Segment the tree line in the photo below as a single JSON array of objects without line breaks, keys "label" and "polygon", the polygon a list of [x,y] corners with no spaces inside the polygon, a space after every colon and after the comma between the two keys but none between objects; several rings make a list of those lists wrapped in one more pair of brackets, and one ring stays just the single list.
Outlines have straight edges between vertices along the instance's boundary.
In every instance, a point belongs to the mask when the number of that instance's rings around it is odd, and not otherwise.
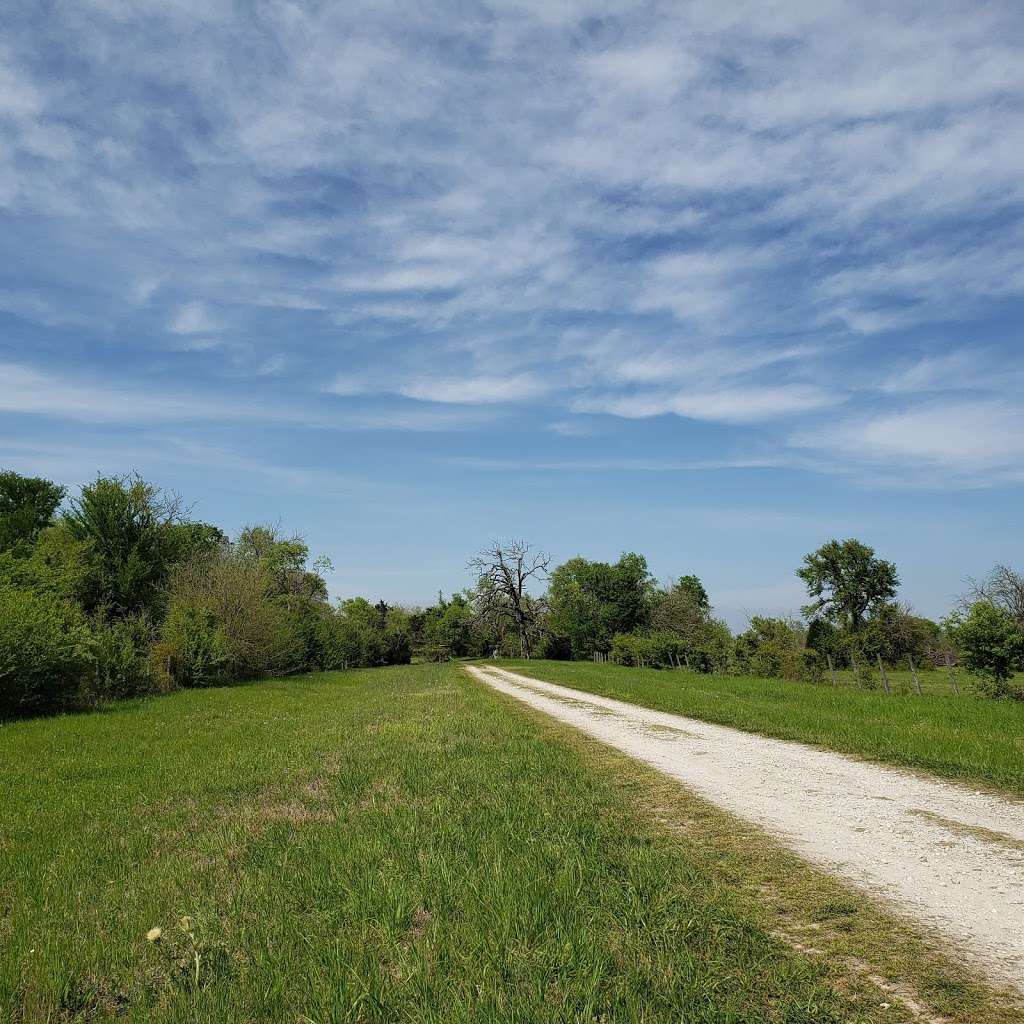
[{"label": "tree line", "polygon": [[[959,666],[971,673],[980,691],[988,696],[1024,698],[1012,677],[1024,668],[1024,575],[998,565],[984,581],[972,583],[957,608],[938,623],[895,601],[901,581],[896,567],[858,539],[833,540],[806,556],[796,572],[806,586],[809,600],[798,617],[753,616],[746,630],[736,635],[715,615],[702,580],[691,574],[659,586],[643,556],[630,551],[613,563],[574,558],[548,572],[550,558],[522,541],[493,545],[469,563],[479,574],[479,586],[465,597],[467,621],[487,622],[489,635],[502,635],[494,652],[533,657],[609,660],[628,665],[781,678],[817,682],[841,669],[852,670],[859,685],[889,689],[888,670],[909,669],[920,691],[919,672]],[[523,584],[545,580],[544,594],[532,596]],[[452,656],[472,653],[468,643],[464,651],[447,651]]]},{"label": "tree line", "polygon": [[895,567],[858,541],[834,541],[808,556],[798,571],[811,597],[802,619],[757,617],[737,636],[715,615],[703,583],[693,574],[659,585],[641,554],[625,553],[614,564],[576,557],[552,569],[550,556],[522,541],[491,545],[468,562],[476,584],[424,608],[407,608],[357,597],[330,604],[325,575],[332,568],[327,558],[313,558],[305,541],[272,525],[251,525],[232,538],[215,525],[193,519],[179,498],[135,476],[99,476],[71,499],[58,483],[0,471],[0,716],[87,707],[114,699],[302,672],[460,658],[504,656],[614,660],[624,664],[817,681],[838,668],[852,668],[864,686],[876,685],[874,669],[909,664],[914,671],[958,663],[977,675],[983,690],[993,696],[1020,696],[1011,677],[1024,667],[1024,577],[1003,566],[972,588],[962,607],[937,624],[894,602],[899,580]]},{"label": "tree line", "polygon": [[89,706],[116,698],[314,670],[408,662],[412,653],[408,612],[358,597],[331,606],[323,573],[331,567],[325,558],[312,560],[304,539],[271,525],[249,526],[232,539],[214,525],[191,519],[180,500],[137,477],[99,477],[69,501],[63,488],[45,479],[0,472],[0,714],[11,715]]}]

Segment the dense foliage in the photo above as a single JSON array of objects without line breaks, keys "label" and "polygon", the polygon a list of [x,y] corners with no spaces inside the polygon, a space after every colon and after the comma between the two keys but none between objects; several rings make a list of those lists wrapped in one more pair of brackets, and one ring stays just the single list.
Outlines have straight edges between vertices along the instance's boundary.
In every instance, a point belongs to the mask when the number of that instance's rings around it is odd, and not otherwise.
[{"label": "dense foliage", "polygon": [[899,580],[896,567],[858,540],[832,541],[806,556],[797,572],[809,589],[803,619],[755,616],[737,637],[715,616],[704,583],[692,574],[659,586],[642,554],[627,552],[613,563],[575,557],[549,571],[550,556],[522,541],[494,544],[470,560],[477,584],[425,608],[408,609],[357,597],[331,605],[324,573],[333,568],[324,557],[312,561],[304,539],[269,526],[249,526],[232,539],[214,525],[190,520],[178,499],[137,477],[99,477],[67,502],[63,486],[7,471],[0,474],[0,716],[87,706],[121,697],[319,670],[497,656],[609,660],[628,665],[819,682],[849,668],[864,686],[888,685],[887,669],[925,670],[960,665],[976,676],[980,691],[992,697],[1022,697],[1013,675],[1024,668],[1024,577],[1002,565],[973,587],[962,608],[939,625],[894,602]]},{"label": "dense foliage", "polygon": [[184,687],[206,686],[303,671],[408,662],[411,655],[410,622],[406,612],[356,599],[331,607],[322,571],[330,565],[321,559],[311,564],[305,541],[265,526],[248,527],[233,542],[216,526],[187,519],[177,498],[136,477],[98,477],[59,512],[64,490],[46,480],[0,473],[0,714],[6,716],[88,706],[101,701]]}]

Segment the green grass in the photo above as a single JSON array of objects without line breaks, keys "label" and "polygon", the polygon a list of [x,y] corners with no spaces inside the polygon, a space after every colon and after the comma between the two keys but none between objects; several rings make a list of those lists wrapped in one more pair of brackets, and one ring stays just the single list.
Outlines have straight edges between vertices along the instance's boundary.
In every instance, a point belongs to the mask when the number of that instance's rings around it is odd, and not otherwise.
[{"label": "green grass", "polygon": [[[91,714],[0,726],[0,1021],[381,1022],[539,1021],[838,1022],[875,1020],[871,1007],[836,989],[824,965],[787,947],[697,858],[690,857],[637,809],[614,775],[599,771],[592,751],[447,665],[324,675],[225,689],[187,692]],[[164,932],[157,943],[144,938],[153,926]]]},{"label": "green grass", "polygon": [[639,669],[588,662],[506,661],[503,666],[545,680],[640,705],[773,736],[817,744],[852,755],[931,772],[946,777],[987,784],[1024,797],[1024,703],[932,694],[921,697],[779,680],[703,675],[681,671]]}]

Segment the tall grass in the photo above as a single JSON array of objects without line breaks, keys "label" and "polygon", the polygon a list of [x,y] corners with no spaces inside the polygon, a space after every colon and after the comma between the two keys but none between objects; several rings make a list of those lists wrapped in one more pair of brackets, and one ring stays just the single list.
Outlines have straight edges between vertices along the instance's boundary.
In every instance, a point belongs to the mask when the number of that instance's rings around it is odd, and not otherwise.
[{"label": "tall grass", "polygon": [[990,784],[1024,797],[1024,703],[928,693],[924,697],[770,679],[704,675],[682,671],[635,669],[608,663],[512,661],[503,666],[545,680],[640,705],[776,737],[818,744],[852,755],[932,772],[946,777]]},{"label": "tall grass", "polygon": [[13,723],[0,728],[0,1021],[340,1022],[344,1021],[503,1022],[837,1022],[899,1019],[838,994],[825,982],[825,968],[774,939],[702,865],[663,837],[580,751],[529,714],[448,666],[422,665],[181,693],[92,715]]}]

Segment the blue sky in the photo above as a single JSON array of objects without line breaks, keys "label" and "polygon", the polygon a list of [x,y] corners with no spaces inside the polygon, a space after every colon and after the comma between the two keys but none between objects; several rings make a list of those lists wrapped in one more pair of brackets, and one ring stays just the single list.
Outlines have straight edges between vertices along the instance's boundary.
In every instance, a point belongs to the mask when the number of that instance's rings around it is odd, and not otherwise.
[{"label": "blue sky", "polygon": [[726,617],[798,608],[803,595],[793,572],[803,553],[833,536],[860,536],[901,567],[905,600],[935,616],[993,562],[1024,563],[1019,511],[1024,490],[1024,51],[1024,11],[1017,2],[784,2],[411,4],[109,0],[37,4],[0,2],[0,463],[76,485],[102,472],[135,470],[185,496],[198,516],[235,530],[249,521],[282,521],[335,561],[332,592],[419,602],[468,583],[464,562],[492,537],[522,536],[563,557],[643,551],[659,578],[697,571]]}]

